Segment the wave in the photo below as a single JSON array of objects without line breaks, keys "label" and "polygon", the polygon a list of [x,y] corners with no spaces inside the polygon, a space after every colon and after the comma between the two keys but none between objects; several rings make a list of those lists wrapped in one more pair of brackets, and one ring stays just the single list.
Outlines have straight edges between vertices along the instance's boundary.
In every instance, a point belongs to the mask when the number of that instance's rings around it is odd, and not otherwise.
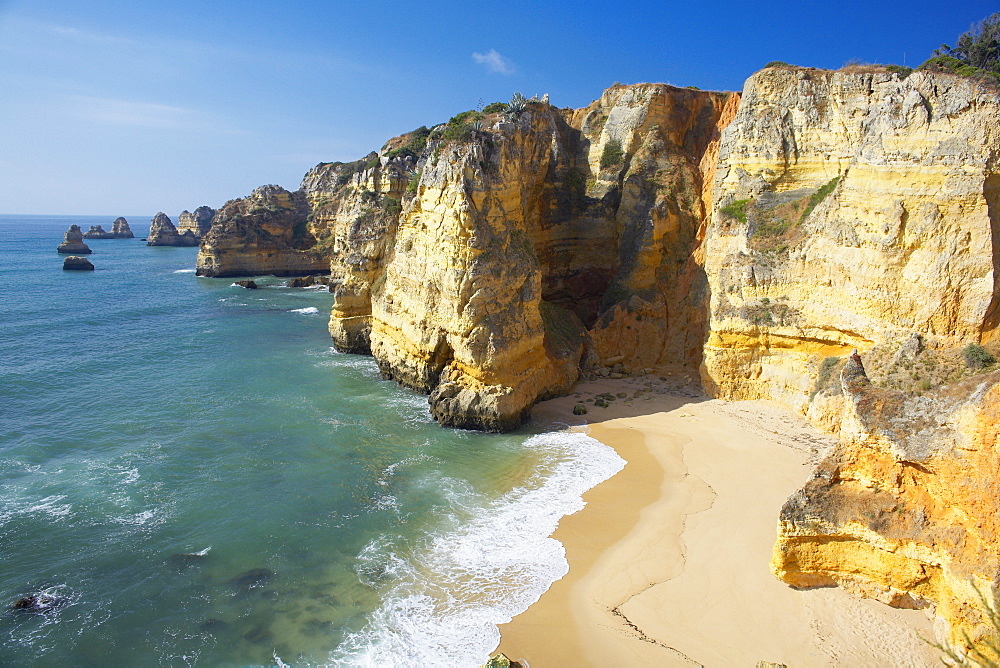
[{"label": "wave", "polygon": [[318,314],[320,310],[316,307],[304,307],[306,308],[292,309],[291,308],[291,312],[295,313],[299,313],[305,315]]},{"label": "wave", "polygon": [[329,658],[336,664],[366,666],[397,665],[480,666],[500,641],[498,625],[508,622],[538,599],[552,583],[567,574],[569,567],[562,544],[550,537],[562,517],[584,508],[583,493],[620,471],[625,463],[614,450],[585,434],[564,432],[535,435],[523,443],[540,462],[530,480],[484,506],[482,497],[452,478],[446,482],[450,506],[445,529],[429,536],[425,545],[415,551],[402,549],[391,536],[383,536],[368,544],[359,556],[358,573],[362,580],[375,587],[389,587],[381,606],[370,615],[364,631],[348,636]]},{"label": "wave", "polygon": [[196,269],[179,269],[181,270],[176,270],[172,273],[179,274],[195,273]]}]

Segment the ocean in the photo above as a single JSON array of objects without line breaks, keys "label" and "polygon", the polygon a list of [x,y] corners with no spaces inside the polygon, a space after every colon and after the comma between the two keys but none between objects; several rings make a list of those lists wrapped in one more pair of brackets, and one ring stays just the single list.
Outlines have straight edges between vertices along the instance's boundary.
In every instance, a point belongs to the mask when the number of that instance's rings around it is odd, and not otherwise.
[{"label": "ocean", "polygon": [[[441,428],[429,417],[426,398],[381,379],[372,358],[336,353],[325,330],[332,297],[325,289],[287,288],[287,278],[259,277],[256,292],[193,274],[197,248],[146,247],[149,216],[127,216],[136,240],[88,240],[96,272],[66,272],[56,248],[70,224],[110,226],[114,217],[1,215],[0,220],[0,665],[271,665],[474,666],[484,662],[499,640],[497,626],[525,609],[568,570],[562,546],[550,536],[560,517],[582,508],[581,494],[625,465],[613,450],[564,424],[531,424],[513,434],[493,435]],[[28,595],[49,597],[46,611],[14,609],[14,602]]]}]

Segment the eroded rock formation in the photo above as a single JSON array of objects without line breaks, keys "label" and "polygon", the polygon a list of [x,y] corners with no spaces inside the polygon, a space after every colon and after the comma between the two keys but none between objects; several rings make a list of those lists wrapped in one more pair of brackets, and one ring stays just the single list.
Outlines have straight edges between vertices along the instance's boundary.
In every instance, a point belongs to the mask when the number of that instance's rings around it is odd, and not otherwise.
[{"label": "eroded rock formation", "polygon": [[177,231],[182,234],[189,231],[200,240],[210,229],[217,210],[207,206],[201,206],[196,209],[194,213],[186,210],[181,213],[178,218]]},{"label": "eroded rock formation", "polygon": [[952,641],[961,642],[963,630],[974,640],[993,631],[984,614],[980,593],[996,607],[996,584],[1000,579],[1000,475],[1000,372],[985,374],[919,397],[874,387],[856,353],[843,369],[840,382],[845,399],[838,448],[821,463],[812,481],[789,499],[782,510],[772,565],[775,575],[794,587],[838,586],[897,607],[914,608],[936,607],[937,614],[950,624]]},{"label": "eroded rock formation", "polygon": [[197,274],[203,276],[244,276],[270,274],[283,276],[325,272],[329,270],[330,256],[316,247],[318,241],[310,229],[309,220],[310,208],[302,191],[291,192],[274,185],[260,186],[245,198],[229,201],[216,213],[210,229],[202,241],[197,261]]},{"label": "eroded rock formation", "polygon": [[105,231],[101,225],[94,226],[91,226],[87,232],[83,234],[83,239],[111,239],[116,238],[112,232]]},{"label": "eroded rock formation", "polygon": [[69,256],[64,259],[63,266],[63,270],[80,270],[91,271],[95,269],[94,265],[87,258],[79,256]]},{"label": "eroded rock formation", "polygon": [[773,398],[806,411],[819,360],[902,339],[917,331],[936,347],[991,340],[998,320],[997,230],[1000,202],[1000,96],[967,79],[916,72],[903,79],[889,72],[840,72],[770,67],[747,80],[737,117],[726,129],[720,150],[711,221],[705,244],[705,267],[711,290],[710,336],[705,346],[703,381],[710,394],[731,399]]},{"label": "eroded rock formation", "polygon": [[169,217],[164,212],[159,212],[152,220],[147,242],[147,246],[199,246],[199,241],[189,229],[182,234],[179,233]]},{"label": "eroded rock formation", "polygon": [[134,238],[134,235],[127,221],[124,217],[118,217],[113,221],[112,230],[113,238],[120,239]]},{"label": "eroded rock formation", "polygon": [[70,226],[65,234],[64,241],[57,247],[57,252],[67,254],[91,254],[92,251],[83,240],[84,236],[80,227],[74,224]]}]

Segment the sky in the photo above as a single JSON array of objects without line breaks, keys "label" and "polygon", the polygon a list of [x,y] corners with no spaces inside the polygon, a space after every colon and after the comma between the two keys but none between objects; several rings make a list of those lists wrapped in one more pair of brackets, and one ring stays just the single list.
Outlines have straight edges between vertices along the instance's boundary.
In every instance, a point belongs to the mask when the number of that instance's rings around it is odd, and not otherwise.
[{"label": "sky", "polygon": [[0,213],[116,215],[163,211],[172,217],[203,204],[215,207],[270,182],[295,190],[306,170],[320,162],[355,160],[380,147],[389,138],[422,125],[433,126],[462,111],[509,98],[514,91],[548,96],[557,107],[583,107],[613,83],[661,82],[717,90],[739,90],[748,76],[771,60],[835,69],[850,61],[919,65],[942,43],[952,43],[974,23],[1000,9],[994,1],[818,2],[619,1],[523,2],[519,0],[455,2],[197,0],[0,0]]}]

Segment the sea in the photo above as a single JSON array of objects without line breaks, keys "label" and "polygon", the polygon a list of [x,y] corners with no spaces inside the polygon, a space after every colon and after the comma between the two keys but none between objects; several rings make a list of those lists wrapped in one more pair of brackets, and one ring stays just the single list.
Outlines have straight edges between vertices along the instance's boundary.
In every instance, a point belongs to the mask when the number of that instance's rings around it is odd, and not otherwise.
[{"label": "sea", "polygon": [[[110,227],[114,216],[0,216],[0,665],[341,666],[478,666],[500,641],[497,626],[524,610],[569,569],[562,545],[550,537],[561,517],[583,508],[582,493],[621,469],[625,462],[577,425],[533,423],[504,436],[440,428],[429,416],[426,397],[382,379],[371,357],[337,353],[326,330],[332,295],[324,288],[289,288],[285,278],[254,277],[261,289],[247,290],[226,279],[195,277],[196,248],[146,247],[150,215],[128,216],[135,240],[88,240],[95,272],[64,271],[56,249],[69,225]],[[38,609],[17,609],[14,602],[33,595]]]}]

